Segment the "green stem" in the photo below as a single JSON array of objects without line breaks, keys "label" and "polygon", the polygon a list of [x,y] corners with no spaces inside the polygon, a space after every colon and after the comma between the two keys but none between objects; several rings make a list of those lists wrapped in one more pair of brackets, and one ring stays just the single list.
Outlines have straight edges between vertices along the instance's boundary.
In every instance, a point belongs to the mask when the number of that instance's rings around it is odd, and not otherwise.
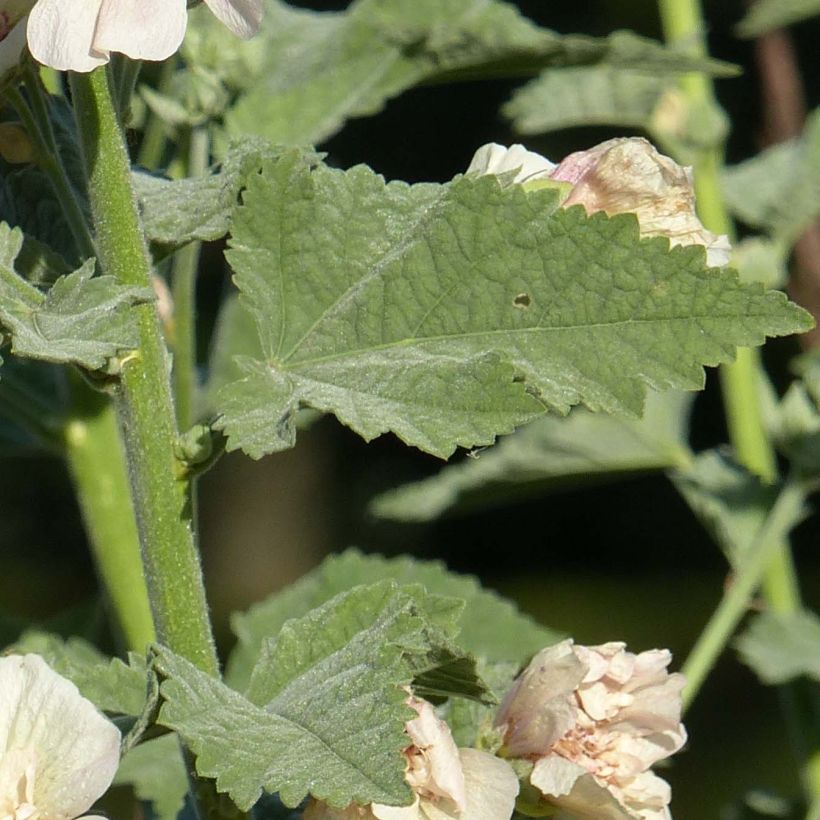
[{"label": "green stem", "polygon": [[[137,160],[139,165],[150,170],[156,170],[161,164],[166,141],[166,136],[165,132],[166,126],[162,119],[149,109],[147,123],[143,135]],[[171,57],[163,63],[157,87],[158,93],[163,94],[167,92],[177,66],[177,57]]]},{"label": "green stem", "polygon": [[[159,640],[210,674],[218,675],[218,663],[211,631],[191,513],[189,483],[175,455],[177,436],[169,378],[168,359],[154,305],[136,307],[140,342],[138,350],[123,360],[119,383],[115,393],[115,405],[124,435],[124,443],[151,606]],[[150,286],[151,269],[131,182],[131,171],[105,68],[85,74],[72,73],[70,79],[102,269],[123,283]]]},{"label": "green stem", "polygon": [[804,487],[797,481],[791,478],[784,486],[763,525],[744,555],[742,566],[701,634],[682,668],[687,681],[683,694],[684,709],[689,706],[698,692],[704,680],[728,642],[740,620],[747,611],[753,595],[760,584],[762,576],[781,543],[781,536],[798,516],[805,499]]},{"label": "green stem", "polygon": [[[759,399],[759,385],[764,376],[757,351],[739,348],[736,360],[721,367],[721,382],[730,438],[738,459],[744,466],[767,482],[774,482],[778,476],[775,455],[764,426]],[[723,147],[719,145],[699,148],[695,153],[694,164],[695,189],[699,212],[705,226],[716,233],[725,234],[732,238],[735,232],[720,189],[720,174],[723,162]],[[705,26],[698,0],[659,0],[659,8],[667,42],[684,47],[691,56],[708,57],[704,36]],[[767,571],[763,584],[764,594],[771,608],[780,612],[791,612],[800,608],[800,595],[788,540],[784,538]],[[716,106],[711,79],[703,73],[686,75],[680,83],[693,111]]]},{"label": "green stem", "polygon": [[144,653],[148,645],[156,639],[139,549],[139,542],[117,420],[109,399],[86,386],[77,374],[71,373],[72,415],[64,426],[64,447],[69,470],[75,486],[98,570],[114,609],[126,644],[134,651]]},{"label": "green stem", "polygon": [[[197,372],[195,318],[196,278],[200,254],[200,242],[191,242],[177,252],[174,259],[172,277],[174,312],[174,366],[173,375],[178,425],[182,431],[189,429],[196,419],[198,383]],[[188,154],[188,176],[193,177],[201,176],[206,173],[210,154],[208,129],[202,125],[191,129]]]}]

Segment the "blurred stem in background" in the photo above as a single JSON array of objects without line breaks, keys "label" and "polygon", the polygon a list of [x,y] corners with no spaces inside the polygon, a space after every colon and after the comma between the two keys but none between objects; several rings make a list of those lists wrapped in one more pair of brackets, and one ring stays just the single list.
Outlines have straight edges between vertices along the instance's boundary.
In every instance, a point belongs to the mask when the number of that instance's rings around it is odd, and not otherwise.
[{"label": "blurred stem in background", "polygon": [[[742,612],[738,607],[754,592],[757,560],[771,556],[762,578],[762,587],[769,610],[780,613],[794,613],[802,606],[788,537],[778,537],[777,504],[760,532],[754,549],[749,551],[750,567],[742,567],[733,585],[741,586],[740,591],[730,588],[688,658],[685,667],[696,672],[685,694],[687,705],[694,698],[703,679],[729,641]],[[775,454],[763,422],[760,394],[762,382],[767,378],[756,350],[740,348],[735,362],[721,366],[721,384],[730,437],[738,461],[768,484],[779,479]],[[734,240],[734,229],[719,186],[724,147],[722,139],[709,139],[693,145],[692,161],[698,209],[705,227]],[[801,779],[812,811],[820,798],[820,755],[809,728],[811,722],[801,709],[796,685],[781,687],[781,702],[792,733],[801,768]],[[668,42],[695,56],[709,56],[705,38],[705,25],[699,0],[658,0],[665,38]],[[688,105],[689,123],[708,122],[709,114],[718,108],[711,79],[703,73],[685,75],[680,81]],[[788,482],[778,503],[802,503],[805,495],[797,483]],[[769,546],[764,542],[768,538],[775,539]]]}]

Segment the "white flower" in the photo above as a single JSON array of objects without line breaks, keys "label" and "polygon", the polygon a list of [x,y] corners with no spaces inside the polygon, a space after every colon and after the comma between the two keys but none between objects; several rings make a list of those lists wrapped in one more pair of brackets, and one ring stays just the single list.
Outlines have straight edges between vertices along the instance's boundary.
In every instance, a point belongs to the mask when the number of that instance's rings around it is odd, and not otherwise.
[{"label": "white flower", "polygon": [[406,724],[406,730],[412,742],[405,752],[407,763],[406,779],[415,794],[415,801],[408,807],[395,807],[378,804],[362,807],[352,805],[340,810],[333,809],[318,801],[311,801],[303,816],[304,820],[430,820],[507,820],[511,817],[518,791],[518,781],[509,764],[490,754],[473,749],[457,749],[446,724],[437,718],[431,704],[410,696],[408,703],[419,715]]},{"label": "white flower", "polygon": [[[74,685],[56,673],[37,655],[13,655],[0,659],[0,819],[5,820],[71,820],[83,814],[109,787],[119,763],[120,734],[117,728],[97,711],[91,702],[82,697]],[[95,820],[91,815],[84,820]]]},{"label": "white flower", "polygon": [[626,651],[623,643],[614,642],[595,647],[574,646],[569,639],[538,653],[507,694],[499,710],[495,723],[503,729],[506,748],[510,756],[528,758],[535,764],[529,781],[552,803],[578,817],[606,820],[669,820],[670,786],[650,771],[651,765],[681,749],[687,735],[680,721],[682,675],[665,670],[672,658],[667,650],[653,650],[635,655]]},{"label": "white flower", "polygon": [[719,267],[729,264],[731,247],[727,236],[714,234],[703,227],[696,213],[691,168],[679,166],[674,160],[661,154],[646,140],[641,138],[620,138],[607,141],[587,150],[570,154],[558,166],[518,145],[507,149],[495,144],[485,145],[477,151],[467,171],[494,174],[520,167],[514,181],[525,183],[537,180],[549,180],[555,183],[563,183],[569,188],[561,202],[562,208],[581,204],[589,214],[602,210],[608,214],[635,213],[643,236],[665,236],[672,246],[698,244],[705,246],[708,266]]},{"label": "white flower", "polygon": [[[107,62],[111,52],[120,52],[134,59],[163,60],[178,50],[184,36],[187,20],[187,0],[37,0],[30,14],[28,24],[28,42],[31,53],[40,62],[56,69],[86,72]],[[204,0],[211,11],[238,36],[248,38],[258,30],[262,14],[263,0]]]}]

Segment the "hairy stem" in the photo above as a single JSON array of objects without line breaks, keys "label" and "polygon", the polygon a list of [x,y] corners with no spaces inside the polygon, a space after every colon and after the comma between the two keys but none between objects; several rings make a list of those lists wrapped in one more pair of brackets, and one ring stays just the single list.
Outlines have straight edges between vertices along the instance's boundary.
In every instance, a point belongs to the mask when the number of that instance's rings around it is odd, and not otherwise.
[{"label": "hairy stem", "polygon": [[[114,404],[124,433],[124,443],[151,606],[159,640],[209,673],[218,675],[218,663],[213,643],[191,513],[189,482],[175,455],[177,432],[169,378],[169,362],[154,305],[136,307],[139,330],[139,348],[123,360]],[[71,74],[71,86],[85,164],[101,267],[123,283],[150,286],[151,269],[131,183],[130,167],[105,68],[99,68],[87,74]]]}]

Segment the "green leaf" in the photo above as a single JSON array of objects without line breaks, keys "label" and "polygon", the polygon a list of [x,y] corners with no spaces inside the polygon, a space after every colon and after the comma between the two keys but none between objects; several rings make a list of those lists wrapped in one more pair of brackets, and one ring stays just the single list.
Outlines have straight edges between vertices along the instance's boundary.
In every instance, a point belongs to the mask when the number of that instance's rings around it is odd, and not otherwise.
[{"label": "green leaf", "polygon": [[91,701],[100,709],[112,713],[134,716],[141,713],[146,700],[148,675],[144,659],[134,654],[129,654],[128,664],[117,658],[109,658],[100,652],[91,644],[77,637],[64,640],[54,635],[33,630],[25,632],[14,645],[7,650],[21,654],[32,653],[40,655],[54,670],[74,683],[82,695]]},{"label": "green leaf", "polygon": [[[218,168],[208,176],[175,180],[170,180],[137,170],[132,177],[137,195],[147,237],[160,251],[159,256],[193,241],[211,241],[221,238],[228,232],[231,216],[247,176],[258,170],[264,160],[277,157],[283,151],[263,140],[248,138],[232,146]],[[320,156],[310,151],[304,151],[305,161],[315,161]]]},{"label": "green leaf", "polygon": [[738,34],[742,37],[755,37],[768,31],[802,21],[820,13],[820,0],[757,0],[748,11],[737,27]]},{"label": "green leaf", "polygon": [[737,217],[752,226],[764,229],[782,241],[793,242],[820,213],[820,108],[810,115],[801,138],[779,144],[762,152],[754,158],[726,169],[723,176],[723,190],[728,204]]},{"label": "green leaf", "polygon": [[445,467],[435,476],[385,492],[374,500],[370,509],[375,516],[405,521],[428,521],[448,512],[462,512],[490,507],[514,499],[536,496],[550,490],[595,480],[614,480],[626,474],[684,466],[690,458],[686,441],[691,394],[675,392],[660,394],[649,391],[643,418],[637,419],[591,413],[579,408],[564,417],[548,416],[538,419],[490,448],[473,453],[473,457]]},{"label": "green leaf", "polygon": [[803,675],[820,682],[820,618],[812,611],[802,610],[794,613],[781,613],[767,612],[755,616],[748,628],[737,640],[735,644],[742,661],[752,668],[764,683],[771,685],[782,684]]},{"label": "green leaf", "polygon": [[190,64],[223,77],[226,83],[240,92],[237,102],[225,115],[225,131],[232,137],[253,134],[286,144],[321,143],[338,131],[349,118],[373,115],[391,98],[418,84],[491,76],[529,76],[550,65],[605,63],[667,73],[700,68],[720,74],[734,73],[725,63],[692,59],[645,38],[621,31],[600,39],[575,35],[563,36],[538,27],[521,15],[512,4],[486,0],[357,0],[344,13],[319,13],[297,9],[269,0],[261,32],[243,53],[208,16],[194,16],[185,52]]},{"label": "green leaf", "polygon": [[403,724],[413,715],[404,704],[406,687],[421,667],[428,665],[442,637],[441,629],[425,617],[426,595],[419,590],[411,594],[388,581],[343,593],[302,618],[285,623],[277,638],[266,641],[244,697],[163,648],[158,649],[156,667],[164,678],[160,723],[178,731],[196,756],[199,774],[216,779],[218,790],[227,792],[243,811],[251,807],[263,791],[278,792],[286,806],[296,806],[309,794],[339,809],[351,802],[407,804],[411,795],[404,781],[403,748],[408,744]]},{"label": "green leaf", "polygon": [[431,593],[464,601],[464,607],[458,622],[457,644],[474,655],[492,660],[520,663],[540,649],[560,639],[559,634],[535,623],[532,619],[518,612],[514,605],[490,590],[483,589],[476,578],[448,572],[441,562],[422,562],[406,556],[389,559],[376,555],[365,556],[354,549],[339,555],[330,557],[318,568],[287,589],[255,605],[245,613],[234,614],[231,625],[239,640],[229,660],[226,678],[234,688],[244,688],[265,640],[277,634],[288,619],[301,616],[339,593],[360,585],[390,579],[401,585],[418,584]]},{"label": "green leaf", "polygon": [[503,114],[511,120],[516,131],[521,134],[539,134],[574,126],[593,125],[613,125],[636,128],[647,128],[653,113],[665,90],[674,84],[674,79],[639,70],[623,69],[604,64],[548,70],[516,92],[502,110]]},{"label": "green leaf", "polygon": [[75,363],[92,370],[102,369],[120,351],[137,347],[137,332],[130,306],[153,299],[153,294],[147,289],[121,284],[112,276],[93,277],[94,263],[90,260],[79,270],[58,279],[44,294],[16,274],[14,265],[23,243],[22,232],[0,223],[0,323],[12,337],[12,350],[16,355],[59,363]]},{"label": "green leaf", "polygon": [[[751,545],[765,521],[778,494],[779,487],[765,484],[731,459],[729,455],[720,451],[706,451],[698,456],[690,466],[670,474],[670,478],[721,549],[733,568],[741,567],[745,552]],[[782,536],[800,521],[799,517],[788,522]]]},{"label": "green leaf", "polygon": [[188,787],[188,779],[181,755],[177,736],[170,734],[133,747],[123,758],[114,780],[114,785],[132,785],[137,799],[151,803],[153,816],[157,820],[176,820],[184,806]]},{"label": "green leaf", "polygon": [[255,316],[265,360],[242,360],[245,378],[220,390],[218,427],[227,433],[229,449],[241,448],[253,457],[290,447],[295,440],[294,413],[303,405],[334,414],[367,441],[390,430],[408,444],[445,458],[457,448],[485,445],[551,407],[563,412],[581,401],[593,410],[640,415],[646,387],[696,389],[703,387],[703,367],[732,359],[735,345],[760,345],[766,334],[779,335],[810,327],[811,318],[779,293],[739,283],[731,270],[706,270],[703,247],[669,248],[666,238],[640,239],[635,216],[586,215],[583,208],[557,209],[554,190],[528,191],[492,177],[461,176],[449,185],[387,183],[363,165],[344,173],[321,166],[312,171],[297,154],[267,165],[261,174],[250,178],[243,205],[235,214],[230,259],[246,309]]}]

